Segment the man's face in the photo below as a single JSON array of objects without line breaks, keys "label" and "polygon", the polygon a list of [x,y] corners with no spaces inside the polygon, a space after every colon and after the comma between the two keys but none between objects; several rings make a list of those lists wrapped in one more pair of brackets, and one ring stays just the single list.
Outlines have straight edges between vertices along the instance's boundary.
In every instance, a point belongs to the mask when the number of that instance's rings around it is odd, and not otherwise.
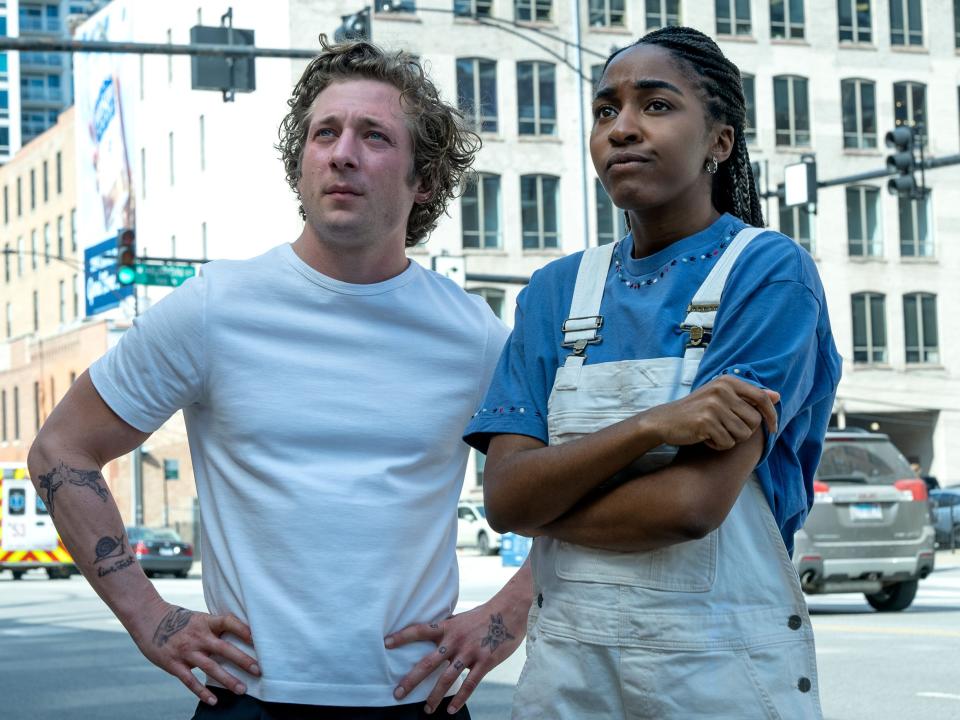
[{"label": "man's face", "polygon": [[314,101],[301,166],[299,189],[308,224],[321,242],[355,247],[399,243],[402,249],[409,214],[414,203],[426,201],[427,193],[418,192],[418,181],[413,175],[413,141],[402,109],[399,90],[390,84],[374,80],[360,79],[334,82],[322,91]]}]

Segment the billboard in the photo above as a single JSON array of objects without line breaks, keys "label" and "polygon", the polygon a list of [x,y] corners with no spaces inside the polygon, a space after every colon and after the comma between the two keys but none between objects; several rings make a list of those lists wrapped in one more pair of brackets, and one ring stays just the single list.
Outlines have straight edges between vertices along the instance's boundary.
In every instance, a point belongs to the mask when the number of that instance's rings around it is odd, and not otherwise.
[{"label": "billboard", "polygon": [[124,298],[132,297],[135,291],[133,285],[120,285],[117,279],[117,241],[114,236],[84,250],[85,281],[84,290],[86,317],[117,307]]},{"label": "billboard", "polygon": [[[120,228],[136,228],[136,213],[131,151],[134,146],[132,81],[137,61],[136,56],[104,53],[77,53],[74,57],[74,87],[76,111],[77,224],[78,242],[86,251],[101,247],[103,238],[115,238]],[[76,37],[86,40],[130,41],[133,37],[128,3],[122,0],[108,5],[78,28]],[[87,313],[91,313],[89,290],[91,278],[88,274]]]}]

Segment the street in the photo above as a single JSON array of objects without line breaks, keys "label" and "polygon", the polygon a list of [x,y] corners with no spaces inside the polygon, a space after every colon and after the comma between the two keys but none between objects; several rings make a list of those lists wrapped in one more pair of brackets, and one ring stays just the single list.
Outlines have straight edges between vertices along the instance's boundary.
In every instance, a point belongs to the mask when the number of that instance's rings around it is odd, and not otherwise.
[{"label": "street", "polygon": [[[172,720],[190,717],[196,701],[178,682],[150,665],[83,579],[77,576],[67,581],[51,581],[36,570],[15,583],[8,572],[0,573],[0,718],[7,720],[108,720],[132,718],[139,720]],[[858,595],[828,595],[808,598],[816,634],[823,706],[827,720],[870,720],[886,718],[916,718],[946,720],[960,717],[960,555],[940,553],[937,572],[921,583],[916,602],[904,613],[878,614]],[[508,718],[513,686],[524,662],[522,649],[490,674],[469,704],[475,720],[501,720]],[[460,611],[476,606],[502,585],[514,570],[502,567],[499,558],[462,554]],[[158,579],[154,581],[165,599],[193,609],[204,608],[199,578],[195,574],[186,580]]]}]

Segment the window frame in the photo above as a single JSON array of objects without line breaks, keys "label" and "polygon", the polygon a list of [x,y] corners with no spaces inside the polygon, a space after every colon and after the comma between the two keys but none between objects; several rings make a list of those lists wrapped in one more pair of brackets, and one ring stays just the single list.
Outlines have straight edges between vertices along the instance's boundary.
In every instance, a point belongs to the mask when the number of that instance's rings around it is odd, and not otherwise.
[{"label": "window frame", "polygon": [[[878,258],[883,257],[883,238],[881,220],[880,189],[874,186],[862,185],[852,185],[846,187],[845,198],[847,205],[847,225],[848,253],[849,257],[868,258]],[[864,231],[864,237],[855,239],[861,247],[861,252],[854,252],[854,239],[851,235],[849,219],[851,194],[855,193],[857,197],[857,207],[861,227]],[[868,203],[872,200],[874,204],[875,224],[875,237],[871,237],[869,230],[869,218]]]},{"label": "window frame", "polygon": [[[746,5],[747,15],[745,20],[741,18],[737,15],[737,0],[715,0],[715,27],[717,36],[736,37],[752,36],[753,32],[752,27],[752,8],[749,0]],[[720,28],[722,7],[726,7],[727,13],[723,21],[729,24],[729,31],[725,32]]]},{"label": "window frame", "polygon": [[[540,252],[547,250],[560,250],[560,177],[543,173],[532,173],[520,176],[520,198],[521,246],[523,251]],[[535,230],[529,230],[524,226],[523,209],[524,181],[532,179],[536,184],[537,226]],[[554,188],[554,209],[556,213],[555,222],[556,230],[551,232],[545,230],[544,184],[544,180],[552,181]],[[528,245],[527,240],[532,235],[536,236],[537,245]],[[546,244],[551,235],[555,244]]]},{"label": "window frame", "polygon": [[[682,24],[682,18],[680,0],[644,0],[644,26],[647,32],[664,27],[671,26],[678,26]],[[675,9],[675,13],[671,13],[667,3],[672,3]],[[658,4],[659,7],[651,11],[652,4]],[[650,21],[651,17],[657,18],[655,22]]]},{"label": "window frame", "polygon": [[[804,0],[770,0],[769,8],[770,16],[770,36],[772,40],[801,41],[806,40],[805,33],[806,18]],[[782,21],[775,21],[773,8],[775,1],[784,8]],[[792,11],[796,6],[800,6],[800,23],[792,21]],[[782,35],[776,34],[778,24],[782,26]]]},{"label": "window frame", "polygon": [[[901,258],[910,258],[929,259],[935,257],[935,245],[932,236],[932,224],[931,220],[930,195],[929,190],[923,197],[898,197],[898,214],[900,253]],[[910,211],[910,230],[913,237],[905,237],[903,231],[904,203],[909,203]],[[912,245],[913,251],[909,253],[904,253],[904,248]]]},{"label": "window frame", "polygon": [[[872,0],[837,0],[838,44],[873,44],[873,7]],[[867,13],[867,28],[862,27],[859,21],[860,14],[857,10],[858,1],[866,3],[868,8]],[[842,23],[841,6],[848,5],[850,14],[850,25],[845,27]],[[850,38],[843,38],[845,28],[850,33]]]},{"label": "window frame", "polygon": [[[516,22],[523,23],[536,23],[551,24],[554,22],[553,17],[553,0],[514,0],[514,17]],[[527,18],[520,17],[524,11],[528,14]],[[546,10],[544,13],[544,6],[546,6]]]},{"label": "window frame", "polygon": [[[587,26],[590,28],[627,28],[627,5],[626,0],[588,0],[587,5]],[[614,22],[614,13],[619,13],[619,22]],[[613,3],[618,3],[620,7],[616,10],[611,7]],[[599,18],[600,22],[595,23],[593,18]],[[603,6],[595,9],[594,5],[601,5]]]},{"label": "window frame", "polygon": [[[889,0],[890,44],[892,48],[924,48],[924,30],[923,15],[924,9],[922,0]],[[920,29],[913,28],[911,22],[911,7],[914,3],[919,8],[917,14]],[[899,8],[903,26],[896,28],[895,8]],[[902,35],[901,42],[895,41],[898,33]],[[918,42],[912,41],[918,37]]]},{"label": "window frame", "polygon": [[[937,299],[937,294],[923,291],[916,291],[903,294],[904,332],[904,351],[905,363],[913,365],[938,365],[941,361],[940,356]],[[931,301],[932,306],[934,343],[927,346],[925,339],[925,323],[924,300]],[[909,300],[915,304],[913,319],[916,324],[917,345],[912,349],[916,354],[916,359],[910,360],[911,346],[909,342],[909,330],[908,323],[911,313],[908,308]]]},{"label": "window frame", "polygon": [[[461,205],[471,188],[476,190],[476,198],[478,226],[476,231],[470,230],[471,234],[476,233],[477,245],[466,244],[467,230],[464,224],[466,216],[461,207],[461,247],[466,250],[498,250],[502,248],[502,177],[496,173],[480,172],[474,172],[470,182],[461,197]],[[490,234],[485,227],[486,193],[484,182],[487,178],[496,179],[497,189],[496,207],[497,227],[495,233],[495,245],[486,245],[486,239]]]},{"label": "window frame", "polygon": [[[889,344],[886,329],[886,319],[885,294],[871,291],[865,291],[851,294],[851,307],[853,354],[853,363],[859,365],[866,365],[887,364]],[[863,327],[866,344],[861,346],[856,344],[857,329],[856,304],[858,300],[863,301],[865,327]],[[878,319],[873,317],[874,299],[879,299],[880,313],[879,319],[883,345],[876,344],[874,328]],[[858,352],[866,354],[866,359],[857,359]]]},{"label": "window frame", "polygon": [[[627,233],[624,211],[616,207],[598,178],[594,178],[594,207],[596,227],[596,239],[598,245],[605,245],[623,238]],[[609,215],[611,222],[612,232],[606,233],[601,233],[600,226],[600,219],[603,214]],[[602,238],[610,236],[605,242]]]},{"label": "window frame", "polygon": [[[876,149],[878,141],[877,122],[876,82],[865,78],[846,78],[841,80],[841,105],[843,150],[853,150]],[[872,133],[866,130],[864,121],[866,116],[864,100],[864,87],[869,87],[872,93],[872,114],[874,125]],[[854,132],[849,131],[847,122],[848,118],[847,109],[845,105],[846,89],[852,86],[853,92],[854,111],[853,118]],[[848,144],[852,138],[854,144]]]},{"label": "window frame", "polygon": [[[518,136],[523,137],[558,137],[557,88],[556,65],[547,61],[537,60],[517,61],[517,74],[516,81],[518,98],[521,93],[520,82],[521,84],[520,70],[521,66],[531,65],[532,69],[533,101],[534,115],[533,119],[522,117],[521,112],[521,103],[517,103]],[[542,87],[541,74],[542,70],[547,67],[551,69],[553,88],[553,119],[544,120],[543,106],[541,102]],[[534,132],[524,132],[522,128],[524,123],[533,123]],[[546,121],[552,124],[551,132],[543,132],[543,126]]]},{"label": "window frame", "polygon": [[[499,134],[498,72],[497,61],[492,59],[480,57],[456,57],[455,61],[458,107],[477,132],[493,134]],[[489,104],[485,102],[481,87],[481,64],[492,65],[493,73],[493,95]],[[472,97],[468,98],[463,94],[460,84],[460,71],[461,63],[470,62],[471,93]],[[491,106],[493,112],[489,115],[483,112]],[[486,123],[491,124],[492,128],[484,127]]]}]

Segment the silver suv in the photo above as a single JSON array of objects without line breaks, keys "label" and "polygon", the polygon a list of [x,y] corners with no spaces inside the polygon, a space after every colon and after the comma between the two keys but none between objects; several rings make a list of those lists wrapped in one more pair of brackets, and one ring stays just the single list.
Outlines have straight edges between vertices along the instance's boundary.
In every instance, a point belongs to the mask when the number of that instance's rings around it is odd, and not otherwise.
[{"label": "silver suv", "polygon": [[854,430],[827,432],[822,456],[814,481],[815,502],[804,526],[796,535],[793,562],[799,573],[804,591],[809,594],[862,592],[871,606],[880,611],[899,611],[908,607],[915,597],[919,580],[928,576],[934,570],[934,531],[932,527],[926,483],[916,476],[903,456],[885,435]]}]

